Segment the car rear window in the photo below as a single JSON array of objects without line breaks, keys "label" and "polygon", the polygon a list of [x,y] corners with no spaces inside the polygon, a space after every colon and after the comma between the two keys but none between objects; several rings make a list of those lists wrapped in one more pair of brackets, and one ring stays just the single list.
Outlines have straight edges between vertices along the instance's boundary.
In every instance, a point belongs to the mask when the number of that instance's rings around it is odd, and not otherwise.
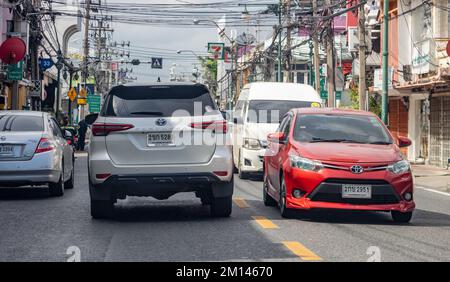
[{"label": "car rear window", "polygon": [[179,86],[136,86],[130,87],[120,86],[112,89],[108,96],[103,113],[104,116],[129,117],[157,117],[161,116],[166,117],[175,115],[178,116],[186,116],[203,115],[217,110],[216,106],[206,87],[199,85],[183,85]]},{"label": "car rear window", "polygon": [[33,131],[43,131],[44,127],[43,117],[34,116],[12,115],[0,115],[0,131],[20,132]]}]

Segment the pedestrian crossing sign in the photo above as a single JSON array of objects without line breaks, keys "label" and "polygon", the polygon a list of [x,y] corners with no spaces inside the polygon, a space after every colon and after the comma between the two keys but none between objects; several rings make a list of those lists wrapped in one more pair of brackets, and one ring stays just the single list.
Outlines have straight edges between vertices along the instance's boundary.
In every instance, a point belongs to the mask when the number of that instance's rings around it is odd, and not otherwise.
[{"label": "pedestrian crossing sign", "polygon": [[74,101],[77,95],[76,91],[75,90],[73,86],[69,91],[67,95],[72,102]]}]

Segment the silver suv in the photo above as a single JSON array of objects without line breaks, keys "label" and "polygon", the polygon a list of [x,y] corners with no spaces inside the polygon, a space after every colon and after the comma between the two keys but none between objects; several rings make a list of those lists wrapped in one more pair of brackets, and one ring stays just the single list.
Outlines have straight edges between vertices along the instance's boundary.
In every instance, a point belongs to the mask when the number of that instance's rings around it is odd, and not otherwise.
[{"label": "silver suv", "polygon": [[91,215],[95,218],[107,218],[112,216],[115,202],[128,196],[151,196],[160,200],[167,199],[176,193],[185,192],[194,192],[204,205],[210,205],[211,216],[228,217],[232,212],[233,176],[232,155],[227,124],[222,114],[217,108],[208,90],[204,85],[191,83],[177,83],[159,84],[130,84],[113,87],[106,97],[101,114],[86,116],[86,123],[92,124],[91,129],[88,163],[89,169],[89,182],[91,201]]}]

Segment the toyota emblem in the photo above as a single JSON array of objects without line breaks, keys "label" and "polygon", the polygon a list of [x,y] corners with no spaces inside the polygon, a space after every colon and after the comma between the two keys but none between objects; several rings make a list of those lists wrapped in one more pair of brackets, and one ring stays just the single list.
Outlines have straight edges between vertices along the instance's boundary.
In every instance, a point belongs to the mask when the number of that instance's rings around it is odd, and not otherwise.
[{"label": "toyota emblem", "polygon": [[350,170],[351,170],[352,173],[356,174],[360,174],[364,172],[364,171],[363,167],[362,167],[358,165],[353,165],[355,166],[352,166]]},{"label": "toyota emblem", "polygon": [[0,139],[1,141],[5,141],[6,140],[6,136],[1,136]]},{"label": "toyota emblem", "polygon": [[156,125],[159,126],[165,126],[167,124],[167,120],[163,119],[157,119],[156,121]]}]

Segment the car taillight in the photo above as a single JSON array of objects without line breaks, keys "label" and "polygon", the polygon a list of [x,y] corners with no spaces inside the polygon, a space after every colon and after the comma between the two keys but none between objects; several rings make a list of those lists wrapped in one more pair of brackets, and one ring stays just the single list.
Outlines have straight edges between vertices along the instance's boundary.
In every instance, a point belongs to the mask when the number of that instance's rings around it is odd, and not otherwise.
[{"label": "car taillight", "polygon": [[202,122],[192,123],[191,122],[190,127],[198,129],[208,129],[213,131],[216,133],[227,133],[228,129],[228,126],[226,121],[209,121],[207,122]]},{"label": "car taillight", "polygon": [[92,125],[92,134],[95,136],[107,136],[109,133],[114,132],[122,131],[134,128],[134,125],[128,124],[103,124],[97,123]]},{"label": "car taillight", "polygon": [[47,138],[41,138],[37,147],[35,151],[35,154],[37,154],[50,151],[54,149],[53,143]]}]

